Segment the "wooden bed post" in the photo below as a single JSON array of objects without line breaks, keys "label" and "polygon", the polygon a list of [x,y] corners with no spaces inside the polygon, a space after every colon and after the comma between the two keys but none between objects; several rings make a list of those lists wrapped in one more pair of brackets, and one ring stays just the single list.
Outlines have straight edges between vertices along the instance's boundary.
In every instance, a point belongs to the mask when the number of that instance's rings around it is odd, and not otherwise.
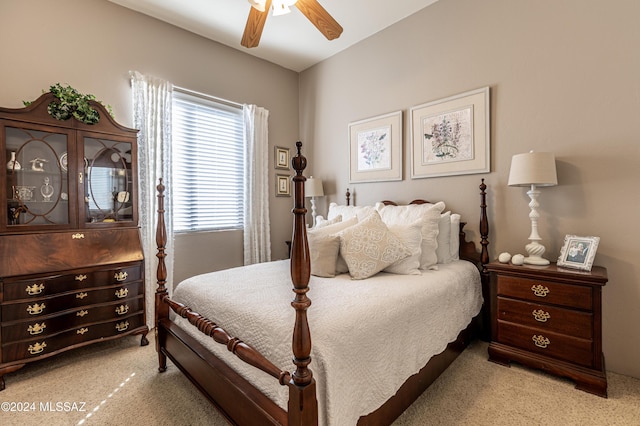
[{"label": "wooden bed post", "polygon": [[304,186],[306,179],[302,174],[307,164],[307,160],[301,153],[302,142],[296,142],[297,153],[292,160],[292,165],[297,174],[293,177],[294,193],[294,225],[291,248],[291,258],[290,263],[291,275],[295,297],[291,304],[296,312],[296,316],[292,339],[293,361],[296,367],[289,385],[288,424],[301,426],[318,425],[318,412],[316,394],[316,384],[311,371],[308,366],[311,361],[311,338],[307,318],[307,310],[311,303],[307,295],[310,276],[310,261],[305,219],[307,211],[305,207]]},{"label": "wooden bed post", "polygon": [[163,298],[168,296],[166,285],[165,287],[167,275],[165,260],[166,255],[165,251],[167,239],[166,229],[164,217],[164,193],[165,187],[162,182],[161,177],[157,186],[158,212],[158,221],[156,230],[157,258],[158,258],[157,275],[157,281],[158,285],[155,297],[155,322],[156,344],[156,349],[158,353],[159,365],[159,371],[162,372],[166,371],[166,356],[161,350],[160,340],[163,336],[158,336],[158,331],[161,327],[158,327],[159,321],[163,319],[169,319],[169,306],[163,302]]},{"label": "wooden bed post", "polygon": [[487,268],[489,261],[489,256],[487,247],[489,243],[488,239],[489,227],[487,215],[486,194],[486,190],[487,186],[482,178],[479,188],[481,197],[481,211],[479,229],[481,240],[481,247],[480,260],[482,267],[481,274],[481,278],[483,293],[483,298],[485,302],[485,306],[483,309],[481,332],[481,338],[486,341],[491,341],[491,323],[490,310],[488,307],[488,302],[490,298],[489,284],[490,278]]}]

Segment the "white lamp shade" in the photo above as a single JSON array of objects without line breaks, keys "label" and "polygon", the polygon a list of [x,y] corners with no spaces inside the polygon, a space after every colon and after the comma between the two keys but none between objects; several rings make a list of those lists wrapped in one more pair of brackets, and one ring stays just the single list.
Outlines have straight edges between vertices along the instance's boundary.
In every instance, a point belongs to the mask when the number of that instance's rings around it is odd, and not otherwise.
[{"label": "white lamp shade", "polygon": [[508,184],[510,186],[528,186],[532,185],[541,186],[553,186],[557,185],[557,177],[554,153],[530,151],[532,152],[514,155],[512,159]]},{"label": "white lamp shade", "polygon": [[311,176],[306,180],[305,185],[305,197],[317,197],[324,196],[323,184],[321,179],[314,178]]}]

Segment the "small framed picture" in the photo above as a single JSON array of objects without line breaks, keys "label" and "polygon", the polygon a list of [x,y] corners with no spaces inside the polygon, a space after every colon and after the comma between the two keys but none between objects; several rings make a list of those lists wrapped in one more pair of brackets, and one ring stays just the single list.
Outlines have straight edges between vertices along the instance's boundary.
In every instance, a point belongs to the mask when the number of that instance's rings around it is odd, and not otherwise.
[{"label": "small framed picture", "polygon": [[558,266],[577,269],[587,271],[591,271],[599,242],[600,238],[591,236],[586,237],[582,237],[574,235],[565,235],[564,244],[557,262]]},{"label": "small framed picture", "polygon": [[275,168],[280,169],[289,170],[289,162],[290,152],[289,148],[280,147],[276,146],[275,149]]},{"label": "small framed picture", "polygon": [[276,174],[276,196],[283,197],[287,197],[291,196],[290,183],[291,185],[290,176],[286,175]]}]

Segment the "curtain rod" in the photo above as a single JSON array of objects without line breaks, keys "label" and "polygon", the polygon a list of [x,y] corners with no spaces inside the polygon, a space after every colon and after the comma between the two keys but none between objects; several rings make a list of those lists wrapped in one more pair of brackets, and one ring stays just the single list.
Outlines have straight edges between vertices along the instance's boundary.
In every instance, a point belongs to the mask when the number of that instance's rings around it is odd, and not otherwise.
[{"label": "curtain rod", "polygon": [[241,109],[243,108],[243,105],[239,103],[220,98],[210,95],[184,88],[178,86],[174,86],[173,89],[180,92],[207,100],[209,100],[224,104],[229,106]]}]

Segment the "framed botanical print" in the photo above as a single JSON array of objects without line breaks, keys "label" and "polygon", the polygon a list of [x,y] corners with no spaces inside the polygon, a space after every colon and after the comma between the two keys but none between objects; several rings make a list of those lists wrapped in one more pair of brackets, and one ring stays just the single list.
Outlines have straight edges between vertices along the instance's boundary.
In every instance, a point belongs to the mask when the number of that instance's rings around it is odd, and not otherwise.
[{"label": "framed botanical print", "polygon": [[276,196],[282,197],[283,196],[287,197],[291,196],[291,183],[290,176],[286,175],[278,174],[276,176]]},{"label": "framed botanical print", "polygon": [[289,148],[287,148],[276,146],[275,149],[275,168],[280,169],[289,170],[289,162],[290,152]]},{"label": "framed botanical print", "polygon": [[350,157],[350,183],[402,180],[402,140],[403,136],[402,125],[402,110],[354,122],[349,124]]}]

